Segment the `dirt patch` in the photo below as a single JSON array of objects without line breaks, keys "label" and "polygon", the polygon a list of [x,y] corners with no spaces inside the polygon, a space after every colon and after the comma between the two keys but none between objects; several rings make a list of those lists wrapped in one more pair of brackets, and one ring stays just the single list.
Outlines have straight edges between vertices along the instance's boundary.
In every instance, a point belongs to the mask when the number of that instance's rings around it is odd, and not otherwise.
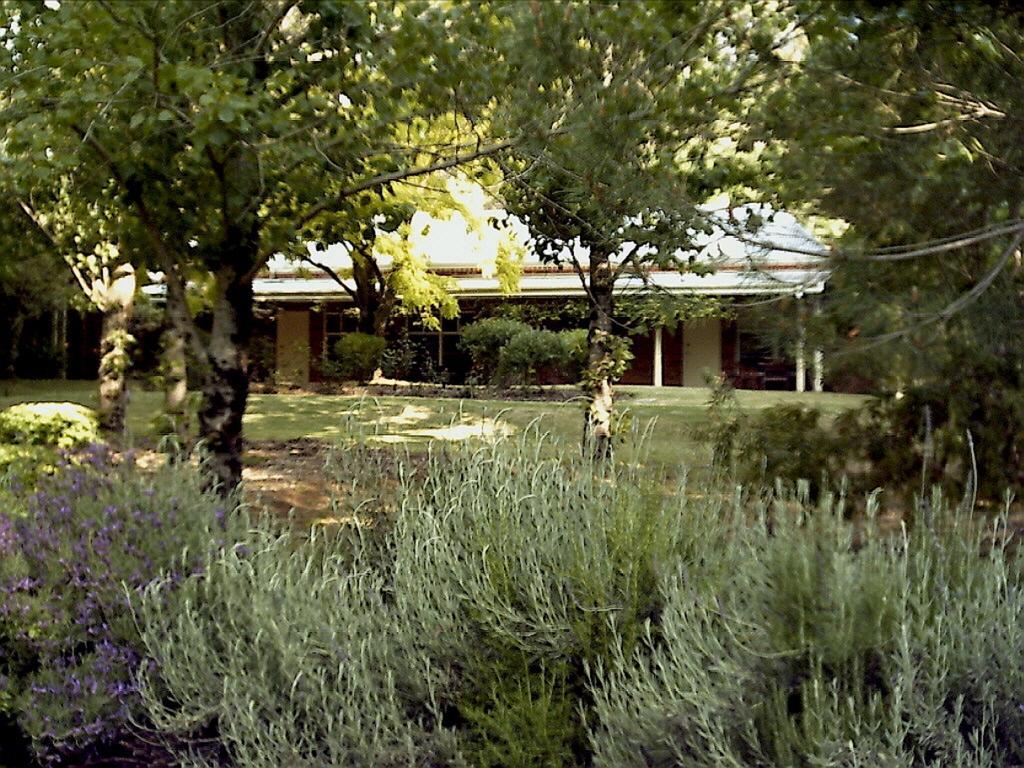
[{"label": "dirt patch", "polygon": [[294,515],[297,520],[315,519],[326,514],[330,509],[332,488],[324,469],[325,456],[328,446],[320,441],[306,438],[286,441],[266,441],[249,444],[243,476],[249,504],[278,516]]}]

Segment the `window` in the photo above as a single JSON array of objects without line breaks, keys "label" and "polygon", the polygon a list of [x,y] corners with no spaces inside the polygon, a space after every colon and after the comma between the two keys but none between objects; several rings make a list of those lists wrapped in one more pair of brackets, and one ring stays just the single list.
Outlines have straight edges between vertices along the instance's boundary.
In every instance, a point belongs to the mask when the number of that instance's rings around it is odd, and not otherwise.
[{"label": "window", "polygon": [[326,358],[333,354],[334,347],[343,334],[358,331],[358,312],[354,307],[341,310],[337,309],[325,311],[323,315],[324,319],[324,352]]}]

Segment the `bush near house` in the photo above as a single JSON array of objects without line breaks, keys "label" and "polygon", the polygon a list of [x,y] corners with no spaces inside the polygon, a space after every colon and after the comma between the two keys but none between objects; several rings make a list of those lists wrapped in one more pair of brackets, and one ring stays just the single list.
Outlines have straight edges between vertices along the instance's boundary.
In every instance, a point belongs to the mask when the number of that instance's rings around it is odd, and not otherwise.
[{"label": "bush near house", "polygon": [[380,368],[387,344],[385,338],[369,334],[354,332],[343,335],[333,347],[333,359],[328,362],[329,370],[324,372],[330,377],[348,381],[366,382],[373,378],[375,371]]},{"label": "bush near house", "polygon": [[519,320],[502,317],[491,317],[469,324],[463,331],[461,343],[470,356],[474,374],[478,380],[498,384],[537,384],[556,381],[575,382],[579,381],[586,366],[587,348],[587,330],[581,329],[557,332],[543,329],[536,329]]},{"label": "bush near house", "polygon": [[515,335],[531,330],[531,326],[519,320],[505,317],[490,317],[468,324],[462,330],[460,345],[469,354],[473,367],[473,372],[479,381],[491,382],[497,370],[502,350]]},{"label": "bush near house", "polygon": [[497,368],[494,375],[494,381],[509,384],[529,384],[540,383],[542,378],[557,379],[564,376],[568,367],[568,351],[560,334],[549,330],[528,329],[517,333],[501,348]]}]

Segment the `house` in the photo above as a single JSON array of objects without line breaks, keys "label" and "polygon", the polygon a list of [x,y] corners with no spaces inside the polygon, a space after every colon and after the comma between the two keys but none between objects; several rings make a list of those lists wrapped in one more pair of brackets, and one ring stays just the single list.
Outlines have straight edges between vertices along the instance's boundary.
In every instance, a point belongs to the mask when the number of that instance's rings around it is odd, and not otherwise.
[{"label": "house", "polygon": [[[827,281],[823,247],[789,213],[766,214],[764,206],[749,206],[711,213],[720,223],[711,234],[695,238],[696,252],[676,254],[712,271],[654,270],[649,276],[649,285],[667,293],[715,296],[726,301],[763,300],[789,295],[812,306]],[[821,352],[808,353],[799,344],[787,360],[777,360],[766,354],[757,339],[757,329],[746,324],[742,310],[732,319],[707,319],[686,323],[680,328],[658,328],[632,338],[633,363],[621,381],[634,385],[704,387],[707,375],[727,374],[739,388],[823,388],[823,362]],[[273,314],[278,378],[300,384],[322,378],[323,363],[337,339],[355,329],[351,298],[333,278],[310,273],[309,267],[276,256],[254,283],[255,299]],[[571,267],[548,265],[531,256],[525,258],[517,294],[503,294],[497,278],[453,248],[431,255],[431,271],[451,278],[460,306],[460,316],[432,330],[410,321],[407,330],[410,339],[426,352],[433,367],[446,371],[452,381],[465,374],[466,362],[458,344],[461,326],[480,316],[493,313],[497,302],[565,303],[586,298],[580,278]],[[317,256],[339,272],[349,265],[344,247],[336,246]],[[645,288],[640,279],[633,277],[619,282],[618,292],[627,296]],[[757,228],[743,226],[752,212],[765,219]]]}]

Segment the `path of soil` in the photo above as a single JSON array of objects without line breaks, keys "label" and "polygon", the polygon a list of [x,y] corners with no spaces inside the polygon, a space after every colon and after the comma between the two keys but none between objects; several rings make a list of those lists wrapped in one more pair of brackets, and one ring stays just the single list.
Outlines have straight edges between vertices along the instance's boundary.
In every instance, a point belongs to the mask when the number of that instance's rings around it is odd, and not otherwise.
[{"label": "path of soil", "polygon": [[324,470],[326,443],[304,438],[290,441],[265,441],[249,444],[243,476],[249,503],[281,517],[293,514],[298,519],[318,519],[329,511],[331,487]]}]

